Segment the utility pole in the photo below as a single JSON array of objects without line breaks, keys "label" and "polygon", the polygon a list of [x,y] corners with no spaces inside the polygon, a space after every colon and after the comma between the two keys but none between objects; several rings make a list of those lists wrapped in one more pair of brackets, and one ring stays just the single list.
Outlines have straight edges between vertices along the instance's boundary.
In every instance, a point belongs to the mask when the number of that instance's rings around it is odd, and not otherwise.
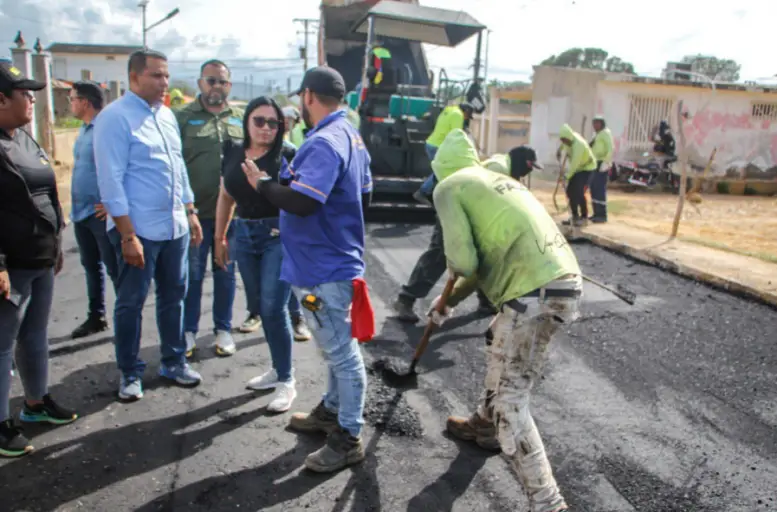
[{"label": "utility pole", "polygon": [[488,76],[489,58],[490,36],[493,30],[487,29],[486,42],[485,59],[484,70],[484,76],[483,81],[486,88],[488,87],[488,82],[487,80]]},{"label": "utility pole", "polygon": [[303,19],[295,18],[293,21],[296,23],[302,23],[304,28],[302,32],[298,31],[297,34],[304,33],[304,46],[300,48],[300,58],[302,58],[304,62],[303,65],[303,73],[307,71],[308,67],[309,47],[309,43],[308,36],[313,34],[315,32],[313,31],[311,25],[318,23],[318,20],[312,19]]},{"label": "utility pole", "polygon": [[169,12],[165,17],[149,26],[146,25],[146,10],[150,0],[140,0],[138,6],[141,7],[142,13],[142,35],[143,47],[147,49],[147,32],[164,22],[169,20],[174,17],[180,13],[180,9],[176,7],[176,8]]}]

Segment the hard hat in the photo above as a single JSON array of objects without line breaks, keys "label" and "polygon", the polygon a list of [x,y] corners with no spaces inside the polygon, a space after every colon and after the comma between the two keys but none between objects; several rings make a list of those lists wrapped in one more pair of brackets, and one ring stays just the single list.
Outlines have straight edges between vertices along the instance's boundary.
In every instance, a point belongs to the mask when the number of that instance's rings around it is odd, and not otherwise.
[{"label": "hard hat", "polygon": [[292,106],[287,106],[282,109],[283,116],[287,118],[299,119],[300,114],[296,108]]}]

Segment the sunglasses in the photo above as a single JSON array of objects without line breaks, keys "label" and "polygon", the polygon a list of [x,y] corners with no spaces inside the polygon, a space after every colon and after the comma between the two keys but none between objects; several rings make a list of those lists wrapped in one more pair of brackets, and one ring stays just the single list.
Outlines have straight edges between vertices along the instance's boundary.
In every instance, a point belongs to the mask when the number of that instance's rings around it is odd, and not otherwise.
[{"label": "sunglasses", "polygon": [[208,85],[212,87],[218,84],[223,87],[227,85],[231,82],[229,80],[214,78],[216,77],[203,77],[203,79]]},{"label": "sunglasses", "polygon": [[258,128],[263,128],[267,126],[271,129],[277,129],[281,123],[276,119],[269,119],[262,116],[252,117],[253,124]]}]

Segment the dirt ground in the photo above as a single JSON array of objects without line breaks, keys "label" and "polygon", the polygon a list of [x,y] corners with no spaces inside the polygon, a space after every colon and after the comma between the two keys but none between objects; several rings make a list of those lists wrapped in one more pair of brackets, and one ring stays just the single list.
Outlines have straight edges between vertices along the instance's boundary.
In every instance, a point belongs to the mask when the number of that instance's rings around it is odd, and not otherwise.
[{"label": "dirt ground", "polygon": [[[712,194],[705,194],[700,204],[694,205],[686,201],[679,229],[679,239],[688,242],[756,257],[766,261],[777,263],[777,197],[732,196]],[[641,230],[646,230],[658,234],[670,235],[678,199],[676,195],[638,192],[628,193],[616,190],[608,190],[608,211],[610,220]],[[532,180],[532,190],[554,216],[556,211],[552,199],[554,183],[540,180]],[[566,208],[566,198],[563,190],[559,190],[557,201],[562,210]]]}]

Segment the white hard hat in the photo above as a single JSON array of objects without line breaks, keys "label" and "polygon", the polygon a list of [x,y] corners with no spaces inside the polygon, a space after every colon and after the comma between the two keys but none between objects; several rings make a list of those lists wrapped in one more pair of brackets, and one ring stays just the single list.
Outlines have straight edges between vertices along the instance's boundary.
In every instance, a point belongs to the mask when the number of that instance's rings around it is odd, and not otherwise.
[{"label": "white hard hat", "polygon": [[299,117],[299,113],[297,109],[295,107],[291,106],[287,106],[282,109],[282,114],[283,112],[284,117],[289,118],[298,119]]}]

